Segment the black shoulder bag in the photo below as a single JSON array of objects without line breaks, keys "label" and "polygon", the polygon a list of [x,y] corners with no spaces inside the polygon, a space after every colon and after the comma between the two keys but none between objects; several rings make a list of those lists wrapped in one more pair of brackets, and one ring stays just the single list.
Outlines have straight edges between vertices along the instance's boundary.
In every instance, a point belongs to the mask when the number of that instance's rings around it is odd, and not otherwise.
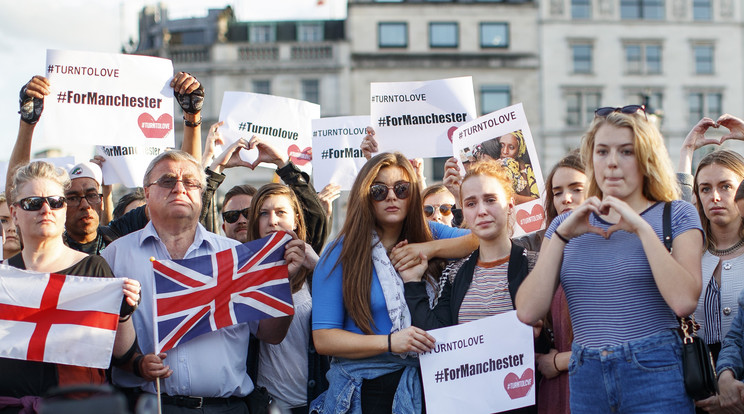
[{"label": "black shoulder bag", "polygon": [[[689,396],[695,400],[702,400],[718,393],[717,378],[713,358],[706,343],[695,334],[700,325],[695,322],[694,315],[684,318],[679,318],[681,335],[683,343],[682,352],[683,372],[685,388]],[[663,214],[663,242],[668,251],[672,252],[671,207],[671,202],[665,202]]]}]

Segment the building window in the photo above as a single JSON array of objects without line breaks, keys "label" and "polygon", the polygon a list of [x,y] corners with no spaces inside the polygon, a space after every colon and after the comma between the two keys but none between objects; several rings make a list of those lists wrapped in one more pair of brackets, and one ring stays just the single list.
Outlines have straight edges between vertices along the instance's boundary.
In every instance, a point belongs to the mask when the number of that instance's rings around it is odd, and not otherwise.
[{"label": "building window", "polygon": [[594,117],[594,112],[600,105],[600,100],[601,96],[599,92],[591,92],[578,91],[566,93],[566,125],[574,127],[583,127],[590,123]]},{"label": "building window", "polygon": [[486,85],[481,87],[481,114],[487,114],[511,105],[511,97],[510,86],[506,85]]},{"label": "building window", "polygon": [[693,0],[693,19],[697,21],[708,21],[712,20],[712,0]]},{"label": "building window", "polygon": [[255,80],[253,81],[252,82],[252,89],[254,93],[269,94],[271,94],[270,80]]},{"label": "building window", "polygon": [[636,90],[629,92],[626,96],[626,104],[646,105],[646,111],[649,115],[659,111],[663,112],[663,95],[661,91]]},{"label": "building window", "polygon": [[693,50],[695,62],[695,74],[714,74],[714,66],[713,62],[714,58],[714,50],[712,45],[694,45]]},{"label": "building window", "polygon": [[276,41],[276,33],[274,25],[264,24],[256,24],[250,26],[249,37],[249,41],[252,43],[271,43]]},{"label": "building window", "polygon": [[434,22],[429,24],[429,28],[430,48],[454,48],[458,47],[458,24],[454,22]]},{"label": "building window", "polygon": [[378,24],[378,43],[380,48],[403,48],[407,47],[408,40],[407,23],[401,22],[384,22]]},{"label": "building window", "polygon": [[505,48],[509,46],[509,28],[508,23],[480,23],[480,44],[482,48]]},{"label": "building window", "polygon": [[591,18],[591,4],[590,0],[571,0],[571,13],[573,19],[587,19]]},{"label": "building window", "polygon": [[314,22],[309,23],[298,23],[297,32],[298,42],[322,42],[324,39],[324,27],[322,23]]},{"label": "building window", "polygon": [[593,48],[591,44],[575,44],[571,46],[572,50],[573,66],[573,73],[582,74],[592,73],[592,50]]},{"label": "building window", "polygon": [[315,79],[306,79],[301,81],[302,93],[302,99],[306,101],[318,104],[320,103],[320,99],[319,95],[320,91],[319,84],[319,80]]},{"label": "building window", "polygon": [[661,66],[661,46],[657,44],[625,44],[626,70],[627,74],[660,74],[662,69]]},{"label": "building window", "polygon": [[665,9],[664,0],[621,0],[621,18],[626,19],[664,20],[665,16]]},{"label": "building window", "polygon": [[690,125],[694,125],[702,118],[706,116],[716,120],[722,113],[722,94],[713,92],[691,92],[688,99],[689,105],[689,121]]}]

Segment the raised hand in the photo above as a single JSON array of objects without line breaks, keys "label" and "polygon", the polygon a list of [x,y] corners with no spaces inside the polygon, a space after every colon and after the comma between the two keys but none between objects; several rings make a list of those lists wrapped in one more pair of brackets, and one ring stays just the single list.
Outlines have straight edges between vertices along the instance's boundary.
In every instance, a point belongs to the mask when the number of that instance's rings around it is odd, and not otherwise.
[{"label": "raised hand", "polygon": [[340,197],[341,192],[341,188],[339,185],[332,183],[328,183],[318,194],[318,198],[320,199],[322,207],[324,208],[327,217],[330,217],[332,214],[333,201]]},{"label": "raised hand", "polygon": [[215,153],[215,147],[224,144],[224,140],[223,140],[219,131],[219,127],[223,125],[225,121],[219,121],[219,122],[212,124],[209,129],[205,146],[204,152],[202,156],[202,169],[207,168],[211,163],[214,157]]},{"label": "raised hand", "polygon": [[460,200],[460,186],[462,178],[460,174],[460,169],[458,164],[456,158],[452,157],[445,162],[444,169],[443,184],[454,196],[457,204]]},{"label": "raised hand", "polygon": [[288,156],[281,154],[276,148],[270,144],[265,142],[256,136],[254,135],[248,143],[248,149],[258,149],[258,158],[251,164],[249,168],[253,169],[262,162],[275,164],[278,168],[282,168],[287,164],[289,160]]},{"label": "raised hand", "polygon": [[241,166],[247,167],[253,169],[253,164],[245,161],[240,158],[240,150],[249,148],[249,142],[244,138],[239,139],[225,149],[221,154],[215,157],[210,166],[210,169],[218,173],[222,173],[224,169]]},{"label": "raised hand", "polygon": [[50,94],[50,83],[48,79],[42,76],[36,75],[28,83],[21,88],[19,100],[21,119],[28,124],[33,125],[37,123],[43,110],[43,101],[45,96]]},{"label": "raised hand", "polygon": [[744,121],[736,117],[729,114],[725,114],[717,119],[717,124],[726,128],[731,132],[721,137],[720,142],[722,143],[727,140],[744,140]]},{"label": "raised hand", "polygon": [[369,126],[366,129],[367,134],[364,138],[360,146],[363,152],[364,157],[368,160],[377,152],[379,151],[377,143],[374,137],[375,133],[374,129]]},{"label": "raised hand", "polygon": [[601,201],[596,197],[590,197],[580,205],[561,223],[556,230],[560,235],[568,239],[574,238],[586,233],[594,233],[607,238],[606,232],[601,228],[591,225],[589,220],[591,213],[600,214]]}]

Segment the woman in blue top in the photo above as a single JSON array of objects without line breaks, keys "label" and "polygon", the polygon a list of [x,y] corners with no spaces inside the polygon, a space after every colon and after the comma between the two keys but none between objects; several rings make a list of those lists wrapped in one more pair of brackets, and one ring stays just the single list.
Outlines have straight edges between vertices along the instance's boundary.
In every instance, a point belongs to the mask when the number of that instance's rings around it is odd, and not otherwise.
[{"label": "woman in blue top", "polygon": [[[419,413],[422,406],[417,354],[431,349],[434,339],[424,331],[411,325],[411,317],[405,301],[401,277],[387,256],[395,246],[406,240],[412,243],[431,241],[432,236],[423,214],[420,187],[410,162],[401,153],[381,153],[368,161],[360,171],[351,190],[345,223],[338,237],[324,252],[314,271],[312,316],[313,336],[317,352],[334,357],[328,374],[329,390],[311,404],[311,412],[356,413]],[[402,272],[420,272],[420,264]]]},{"label": "woman in blue top", "polygon": [[[586,165],[589,198],[572,212],[555,218],[546,233],[537,264],[521,286],[516,298],[517,315],[524,323],[535,324],[547,313],[559,281],[565,290],[574,332],[572,354],[569,364],[570,404],[572,413],[693,413],[695,405],[684,389],[681,358],[681,340],[674,328],[679,326],[676,316],[686,316],[694,312],[701,289],[701,250],[703,235],[697,211],[690,203],[677,200],[679,191],[661,135],[656,127],[648,121],[642,105],[621,108],[601,108],[596,111],[595,119],[582,141],[581,153]],[[670,255],[662,243],[662,214],[665,202],[671,202],[673,250]]]}]

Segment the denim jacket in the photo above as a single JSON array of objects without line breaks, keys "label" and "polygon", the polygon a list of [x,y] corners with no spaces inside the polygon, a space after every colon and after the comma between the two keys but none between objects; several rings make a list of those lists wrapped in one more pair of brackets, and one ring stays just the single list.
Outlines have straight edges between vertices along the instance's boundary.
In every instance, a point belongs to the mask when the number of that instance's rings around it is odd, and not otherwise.
[{"label": "denim jacket", "polygon": [[729,330],[724,339],[717,363],[716,369],[719,376],[725,369],[732,369],[737,380],[742,380],[744,373],[744,289],[739,294],[738,299],[739,311],[733,321]]},{"label": "denim jacket", "polygon": [[399,414],[422,413],[422,388],[419,376],[419,359],[410,357],[403,359],[394,354],[386,353],[374,357],[359,359],[333,358],[327,376],[330,385],[327,391],[322,394],[311,403],[310,413],[331,414],[361,414],[361,388],[363,379],[372,379],[405,368],[402,375],[394,397],[392,414]]}]

